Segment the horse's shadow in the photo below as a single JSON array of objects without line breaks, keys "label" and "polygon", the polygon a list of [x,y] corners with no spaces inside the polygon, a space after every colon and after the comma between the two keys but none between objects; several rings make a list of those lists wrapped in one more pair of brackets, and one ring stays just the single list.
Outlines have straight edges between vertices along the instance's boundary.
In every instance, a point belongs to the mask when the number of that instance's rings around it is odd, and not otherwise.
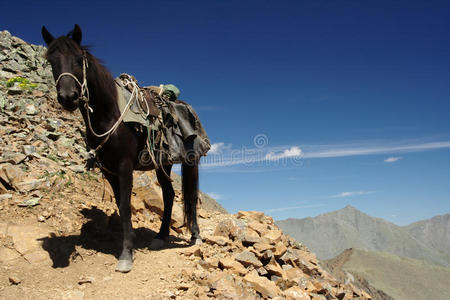
[{"label": "horse's shadow", "polygon": [[[42,238],[42,248],[48,252],[53,264],[53,268],[61,268],[69,266],[71,260],[80,254],[76,251],[76,246],[80,246],[85,249],[112,255],[118,258],[121,252],[122,234],[120,219],[117,215],[110,216],[106,215],[103,211],[95,207],[88,209],[83,209],[79,212],[89,219],[82,227],[79,235],[57,236],[53,233],[48,237]],[[156,232],[147,228],[141,227],[134,230],[136,237],[134,241],[134,249],[149,249],[151,242],[156,234]],[[171,235],[165,248],[179,248],[191,246],[184,240]]]}]

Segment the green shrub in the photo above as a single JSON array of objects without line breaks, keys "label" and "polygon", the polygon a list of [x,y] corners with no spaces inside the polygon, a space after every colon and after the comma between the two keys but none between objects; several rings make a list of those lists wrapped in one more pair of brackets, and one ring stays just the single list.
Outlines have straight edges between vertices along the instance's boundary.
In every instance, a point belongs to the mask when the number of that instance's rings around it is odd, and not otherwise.
[{"label": "green shrub", "polygon": [[19,76],[18,77],[14,77],[6,81],[6,85],[8,88],[14,86],[14,85],[16,82],[20,84],[18,85],[21,89],[28,90],[35,89],[37,86],[37,84],[31,82],[27,79]]}]

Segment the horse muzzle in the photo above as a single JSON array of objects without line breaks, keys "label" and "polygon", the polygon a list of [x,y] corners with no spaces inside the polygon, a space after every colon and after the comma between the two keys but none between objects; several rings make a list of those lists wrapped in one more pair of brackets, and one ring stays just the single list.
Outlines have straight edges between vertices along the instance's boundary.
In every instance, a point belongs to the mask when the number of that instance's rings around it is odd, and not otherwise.
[{"label": "horse muzzle", "polygon": [[62,106],[65,109],[69,111],[73,111],[77,109],[79,105],[79,95],[78,91],[74,90],[73,90],[69,92],[58,91],[58,93],[57,97],[58,101]]}]

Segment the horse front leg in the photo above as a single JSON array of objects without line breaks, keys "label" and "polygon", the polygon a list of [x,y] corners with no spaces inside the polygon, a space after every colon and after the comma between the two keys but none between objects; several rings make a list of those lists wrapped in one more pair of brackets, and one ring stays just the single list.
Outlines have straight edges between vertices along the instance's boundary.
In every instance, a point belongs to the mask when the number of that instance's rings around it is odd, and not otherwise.
[{"label": "horse front leg", "polygon": [[119,261],[116,268],[116,271],[125,273],[131,271],[133,263],[134,254],[133,245],[134,233],[132,228],[131,217],[131,211],[130,200],[132,188],[132,179],[133,181],[132,172],[133,172],[131,164],[121,168],[118,175],[118,182],[119,188],[118,192],[120,201],[117,201],[119,205],[119,212],[121,220],[123,233],[123,245],[122,252],[119,258]]}]

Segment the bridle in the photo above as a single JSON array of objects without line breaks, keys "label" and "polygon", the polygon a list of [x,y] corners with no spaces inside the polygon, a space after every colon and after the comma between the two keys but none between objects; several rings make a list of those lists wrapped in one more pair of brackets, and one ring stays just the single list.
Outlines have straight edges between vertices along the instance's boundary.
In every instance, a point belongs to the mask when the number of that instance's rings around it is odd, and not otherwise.
[{"label": "bridle", "polygon": [[92,127],[90,118],[90,114],[93,113],[93,109],[89,104],[90,97],[89,94],[89,90],[87,84],[87,74],[88,62],[86,54],[86,51],[83,51],[82,76],[83,78],[81,83],[76,76],[71,73],[67,72],[61,73],[58,77],[56,81],[56,87],[63,76],[68,76],[74,79],[76,83],[80,86],[80,96],[76,99],[83,101],[86,112],[88,127],[90,131],[95,137],[100,138],[106,137],[99,145],[96,150],[97,151],[105,144],[109,137],[118,127],[125,116],[125,115],[132,103],[130,100],[124,111],[119,118],[110,129],[105,132],[101,134],[96,133]]},{"label": "bridle", "polygon": [[[104,169],[110,173],[116,174],[102,166],[97,156],[98,151],[101,149],[120,125],[131,106],[135,101],[140,104],[144,103],[146,106],[146,110],[140,105],[139,106],[146,116],[147,118],[150,112],[147,101],[146,102],[142,92],[137,84],[137,82],[130,77],[124,79],[123,86],[132,85],[132,92],[126,106],[118,119],[109,130],[101,134],[96,133],[92,127],[90,116],[94,111],[89,104],[90,97],[89,96],[89,90],[87,84],[87,74],[88,62],[86,53],[83,49],[82,78],[82,84],[76,76],[68,72],[61,73],[56,80],[56,87],[63,76],[68,76],[73,78],[80,87],[80,96],[76,99],[83,101],[86,112],[87,124],[90,131],[96,138],[104,138],[96,148],[89,151],[92,158],[97,158],[97,162],[100,168]],[[149,151],[150,157],[156,169],[160,169],[152,152]],[[166,177],[171,181],[173,181],[163,168],[161,168]],[[164,125],[162,118],[160,122]],[[162,144],[163,139],[161,139]],[[162,160],[160,156],[160,161]]]},{"label": "bridle", "polygon": [[[67,76],[68,76],[74,79],[76,83],[80,86],[80,95],[77,100],[82,100],[83,102],[88,103],[89,101],[89,91],[87,85],[87,73],[88,63],[85,50],[84,52],[83,50],[83,64],[82,62],[83,83],[80,83],[80,82],[77,77],[72,74],[73,73],[65,72],[60,74],[55,83],[57,87],[62,77]],[[91,111],[93,109],[88,106]]]}]

